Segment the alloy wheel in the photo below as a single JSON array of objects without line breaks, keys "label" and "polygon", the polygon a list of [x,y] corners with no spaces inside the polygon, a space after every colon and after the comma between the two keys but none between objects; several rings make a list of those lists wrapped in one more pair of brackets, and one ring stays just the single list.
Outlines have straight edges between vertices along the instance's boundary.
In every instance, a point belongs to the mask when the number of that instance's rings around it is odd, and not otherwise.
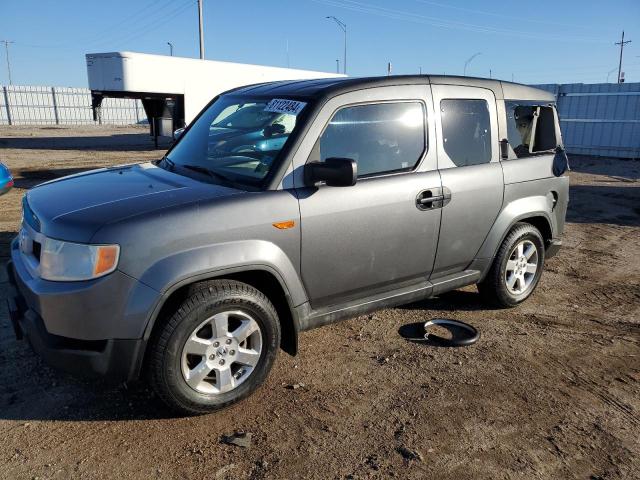
[{"label": "alloy wheel", "polygon": [[234,310],[217,313],[204,321],[191,332],[183,347],[181,357],[181,369],[184,380],[191,388],[200,393],[211,395],[229,392],[245,382],[257,365],[261,356],[263,340],[259,324],[248,314],[242,311]]},{"label": "alloy wheel", "polygon": [[530,240],[525,239],[517,243],[514,247],[507,262],[505,272],[505,280],[506,286],[509,292],[515,295],[520,295],[528,290],[535,278],[538,269],[539,259],[538,251],[534,243]]}]

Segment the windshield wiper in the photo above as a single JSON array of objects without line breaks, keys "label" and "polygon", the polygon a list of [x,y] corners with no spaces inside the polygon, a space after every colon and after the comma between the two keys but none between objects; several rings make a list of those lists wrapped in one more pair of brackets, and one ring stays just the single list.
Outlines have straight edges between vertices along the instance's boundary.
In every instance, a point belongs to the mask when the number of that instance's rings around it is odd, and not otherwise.
[{"label": "windshield wiper", "polygon": [[160,160],[166,163],[172,170],[175,169],[175,162],[174,162],[166,156],[165,156]]},{"label": "windshield wiper", "polygon": [[199,165],[180,164],[181,167],[196,172],[205,174],[215,179],[221,180],[226,183],[233,185],[231,186],[236,186],[235,182],[228,177],[218,172]]}]

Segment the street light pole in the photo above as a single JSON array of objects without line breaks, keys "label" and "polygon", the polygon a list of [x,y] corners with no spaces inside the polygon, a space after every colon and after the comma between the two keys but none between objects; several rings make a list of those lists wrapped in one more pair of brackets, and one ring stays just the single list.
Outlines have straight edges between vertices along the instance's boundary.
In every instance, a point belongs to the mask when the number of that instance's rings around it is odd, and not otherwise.
[{"label": "street light pole", "polygon": [[204,59],[205,57],[204,43],[203,22],[203,6],[202,4],[203,0],[198,0],[198,5],[199,27],[199,43],[200,55],[200,59]]},{"label": "street light pole", "polygon": [[473,59],[482,54],[482,52],[478,52],[476,53],[466,60],[464,67],[464,71],[463,75],[466,76],[466,73],[468,65],[470,64]]},{"label": "street light pole", "polygon": [[172,43],[171,42],[167,42],[168,45],[170,49],[170,56],[173,56],[173,48],[174,48]]},{"label": "street light pole", "polygon": [[9,85],[12,85],[12,81],[10,64],[9,51],[9,44],[14,43],[16,42],[5,40],[0,40],[1,43],[4,43],[5,47],[6,57],[7,68],[8,74]]},{"label": "street light pole", "polygon": [[326,18],[334,21],[344,33],[344,49],[343,68],[343,72],[346,76],[347,70],[347,25],[334,16],[327,16]]}]

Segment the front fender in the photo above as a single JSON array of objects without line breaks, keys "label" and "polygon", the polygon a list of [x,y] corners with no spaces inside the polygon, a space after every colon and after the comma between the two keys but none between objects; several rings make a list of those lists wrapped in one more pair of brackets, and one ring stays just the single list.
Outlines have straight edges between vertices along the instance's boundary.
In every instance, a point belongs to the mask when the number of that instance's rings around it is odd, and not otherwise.
[{"label": "front fender", "polygon": [[286,254],[276,245],[270,242],[261,240],[242,240],[201,247],[176,253],[159,261],[153,265],[141,276],[140,281],[166,295],[183,285],[202,279],[218,276],[222,273],[233,273],[254,269],[260,269],[269,271],[274,274],[290,297],[292,306],[296,306],[308,300],[296,269]]}]

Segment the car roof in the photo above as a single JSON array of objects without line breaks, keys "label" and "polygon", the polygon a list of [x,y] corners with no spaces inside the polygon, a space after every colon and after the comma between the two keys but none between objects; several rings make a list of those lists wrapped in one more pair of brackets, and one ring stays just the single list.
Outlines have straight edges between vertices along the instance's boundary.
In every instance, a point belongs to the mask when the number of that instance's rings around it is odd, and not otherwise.
[{"label": "car roof", "polygon": [[520,84],[490,79],[471,77],[435,75],[393,75],[395,76],[325,78],[319,79],[280,81],[256,84],[237,88],[230,91],[228,93],[259,96],[286,97],[325,98],[363,89],[388,86],[436,84],[475,86],[492,90],[497,99],[507,99],[556,101],[554,95],[546,91]]}]

